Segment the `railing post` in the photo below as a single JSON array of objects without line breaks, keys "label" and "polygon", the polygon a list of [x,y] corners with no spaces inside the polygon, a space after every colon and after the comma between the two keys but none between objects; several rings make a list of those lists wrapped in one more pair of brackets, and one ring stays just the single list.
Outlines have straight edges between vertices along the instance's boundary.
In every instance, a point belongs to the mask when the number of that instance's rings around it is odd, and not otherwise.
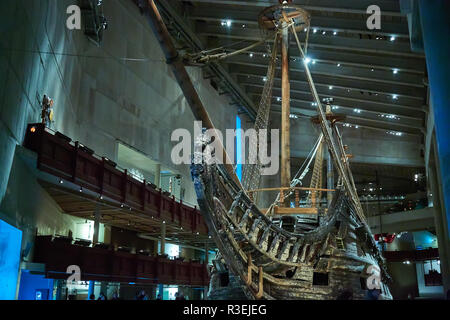
[{"label": "railing post", "polygon": [[159,192],[159,204],[158,213],[158,217],[161,217],[162,213],[163,201],[162,193],[162,189],[160,187]]},{"label": "railing post", "polygon": [[176,207],[175,209],[176,205],[175,197],[176,196],[172,195],[172,204],[171,208],[172,206],[171,211],[171,221],[174,222],[175,211]]},{"label": "railing post", "polygon": [[76,140],[74,148],[74,152],[72,162],[72,168],[73,172],[72,173],[72,182],[75,183],[76,183],[76,176],[77,170],[78,156],[79,142],[77,141]]},{"label": "railing post", "polygon": [[295,190],[295,207],[297,207],[297,209],[300,205],[300,203],[299,190]]},{"label": "railing post", "polygon": [[102,166],[100,176],[100,195],[103,195],[104,183],[104,174],[106,169],[105,166],[105,159],[106,158],[102,157]]},{"label": "railing post", "polygon": [[125,205],[126,201],[127,184],[128,176],[128,171],[129,170],[125,169],[123,174],[122,191],[122,201]]},{"label": "railing post", "polygon": [[147,196],[146,186],[147,184],[145,178],[143,181],[142,198],[142,210],[145,211],[146,197],[147,199],[146,194]]}]

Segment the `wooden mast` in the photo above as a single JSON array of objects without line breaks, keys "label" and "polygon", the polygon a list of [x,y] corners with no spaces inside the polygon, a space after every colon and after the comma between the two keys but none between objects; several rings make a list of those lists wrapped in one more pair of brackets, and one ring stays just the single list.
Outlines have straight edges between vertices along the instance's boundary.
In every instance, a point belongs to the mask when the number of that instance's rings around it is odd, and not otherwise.
[{"label": "wooden mast", "polygon": [[281,41],[281,52],[282,64],[281,68],[282,72],[282,94],[281,127],[281,187],[289,187],[291,182],[290,171],[290,93],[289,70],[289,33],[288,22],[284,20],[283,25]]}]

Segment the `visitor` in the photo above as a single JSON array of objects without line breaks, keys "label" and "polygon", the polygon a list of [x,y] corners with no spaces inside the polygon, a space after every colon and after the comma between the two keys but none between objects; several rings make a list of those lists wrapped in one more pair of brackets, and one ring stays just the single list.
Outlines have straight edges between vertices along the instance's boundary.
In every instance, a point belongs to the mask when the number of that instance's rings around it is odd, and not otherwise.
[{"label": "visitor", "polygon": [[120,300],[120,299],[117,292],[114,292],[112,296],[111,300]]},{"label": "visitor", "polygon": [[137,294],[136,299],[137,300],[148,300],[148,297],[145,291],[146,290],[142,290]]},{"label": "visitor", "polygon": [[107,300],[107,299],[106,295],[102,292],[101,292],[98,299],[96,300]]},{"label": "visitor", "polygon": [[95,300],[95,294],[91,294],[89,297],[89,300]]},{"label": "visitor", "polygon": [[156,300],[162,300],[162,295],[160,294],[159,293]]},{"label": "visitor", "polygon": [[175,300],[186,300],[183,294],[184,293],[176,292],[175,295]]}]

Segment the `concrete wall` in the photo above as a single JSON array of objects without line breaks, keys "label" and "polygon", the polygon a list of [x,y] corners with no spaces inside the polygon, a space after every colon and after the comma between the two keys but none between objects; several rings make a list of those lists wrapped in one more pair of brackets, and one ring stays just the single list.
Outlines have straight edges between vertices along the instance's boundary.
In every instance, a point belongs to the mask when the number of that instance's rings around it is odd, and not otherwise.
[{"label": "concrete wall", "polygon": [[[183,94],[164,60],[162,52],[146,20],[131,0],[104,1],[104,13],[109,23],[104,35],[102,45],[98,47],[88,40],[83,31],[66,29],[66,8],[75,2],[71,0],[5,0],[0,3],[3,27],[0,31],[0,155],[0,190],[1,212],[15,225],[37,227],[44,233],[66,233],[75,223],[60,213],[58,207],[31,177],[25,165],[14,157],[16,146],[22,143],[27,123],[40,121],[40,106],[37,97],[46,94],[54,99],[55,121],[52,128],[94,149],[97,154],[116,160],[119,140],[170,168],[174,166],[170,160],[171,148],[176,143],[170,143],[171,132],[177,128],[185,128],[193,131],[193,116]],[[236,111],[225,96],[220,96],[203,76],[200,69],[189,69],[192,79],[215,124],[219,129],[234,128]],[[183,175],[186,202],[196,203],[188,165],[174,168]]]}]

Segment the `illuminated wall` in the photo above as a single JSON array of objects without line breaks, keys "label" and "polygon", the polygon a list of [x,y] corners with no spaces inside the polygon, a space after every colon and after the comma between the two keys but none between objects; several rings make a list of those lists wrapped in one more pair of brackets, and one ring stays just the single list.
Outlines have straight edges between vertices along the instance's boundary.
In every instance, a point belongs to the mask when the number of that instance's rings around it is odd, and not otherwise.
[{"label": "illuminated wall", "polygon": [[0,220],[0,300],[13,300],[15,299],[19,267],[22,237],[22,232],[14,227]]}]

